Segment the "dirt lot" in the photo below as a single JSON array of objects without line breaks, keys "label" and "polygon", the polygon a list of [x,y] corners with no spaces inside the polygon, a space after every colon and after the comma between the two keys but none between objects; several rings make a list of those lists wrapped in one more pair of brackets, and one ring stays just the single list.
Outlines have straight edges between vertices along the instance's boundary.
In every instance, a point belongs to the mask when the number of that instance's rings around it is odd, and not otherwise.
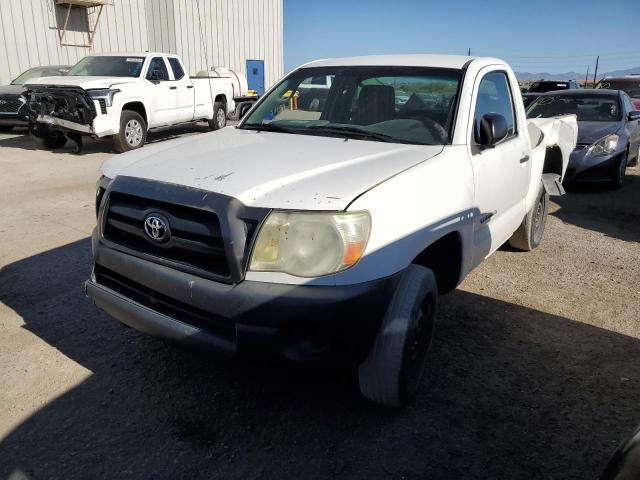
[{"label": "dirt lot", "polygon": [[[93,199],[98,166],[109,154],[109,143],[90,143],[84,155],[33,150],[27,138],[17,135],[0,136],[0,478],[265,478],[596,479],[617,443],[640,422],[640,174],[630,168],[625,187],[616,193],[599,188],[574,190],[553,205],[542,247],[528,254],[502,249],[471,274],[458,290],[442,299],[436,338],[428,359],[431,364],[419,397],[404,411],[385,410],[361,399],[349,372],[335,368],[303,369],[245,366],[197,356],[125,328],[99,311],[84,297],[81,287],[91,268],[89,235],[95,221]],[[172,134],[154,135],[153,141],[166,141]]]}]

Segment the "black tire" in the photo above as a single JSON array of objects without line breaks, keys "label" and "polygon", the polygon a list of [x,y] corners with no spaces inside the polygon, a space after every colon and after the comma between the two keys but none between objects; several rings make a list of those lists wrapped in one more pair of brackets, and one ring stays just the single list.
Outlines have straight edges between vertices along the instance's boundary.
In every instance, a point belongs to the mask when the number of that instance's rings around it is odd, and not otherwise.
[{"label": "black tire", "polygon": [[0,126],[0,132],[5,133],[6,133],[10,132],[13,128],[13,126],[1,125]]},{"label": "black tire", "polygon": [[521,224],[508,241],[512,248],[524,251],[530,251],[537,247],[540,243],[544,233],[548,211],[549,201],[549,196],[541,182],[539,192],[533,207],[525,216]]},{"label": "black tire", "polygon": [[386,406],[395,407],[402,407],[412,398],[418,388],[426,366],[426,357],[432,338],[437,302],[437,283],[432,271],[422,266],[410,265],[402,276],[386,312],[383,321],[367,357],[359,366],[358,374],[360,390],[367,399]]},{"label": "black tire", "polygon": [[226,126],[227,118],[226,109],[224,103],[220,102],[215,102],[214,107],[213,118],[210,120],[208,120],[209,128],[211,130],[218,130]]},{"label": "black tire", "polygon": [[628,161],[629,152],[628,147],[624,154],[622,154],[619,161],[613,171],[611,177],[610,185],[612,189],[620,189],[624,183],[624,179],[626,175],[626,169]]},{"label": "black tire", "polygon": [[231,116],[231,120],[238,121],[240,120],[253,105],[256,102],[252,101],[243,101],[245,102],[240,102],[236,104],[236,108]]},{"label": "black tire", "polygon": [[145,121],[139,113],[131,110],[124,110],[121,115],[120,128],[118,134],[112,136],[114,147],[117,152],[121,153],[141,148],[145,144],[147,136],[147,126]]},{"label": "black tire", "polygon": [[60,131],[50,129],[48,126],[40,124],[33,124],[29,126],[29,134],[35,145],[42,149],[56,149],[61,148],[67,143],[67,137]]}]

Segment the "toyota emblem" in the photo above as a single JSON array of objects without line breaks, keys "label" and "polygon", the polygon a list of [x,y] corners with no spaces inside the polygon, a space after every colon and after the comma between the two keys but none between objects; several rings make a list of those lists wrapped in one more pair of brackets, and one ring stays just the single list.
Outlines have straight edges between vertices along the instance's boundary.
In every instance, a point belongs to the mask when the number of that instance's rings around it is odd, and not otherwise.
[{"label": "toyota emblem", "polygon": [[163,217],[157,214],[149,214],[144,221],[144,229],[148,238],[155,242],[162,243],[168,241],[170,237],[170,231],[168,221]]}]

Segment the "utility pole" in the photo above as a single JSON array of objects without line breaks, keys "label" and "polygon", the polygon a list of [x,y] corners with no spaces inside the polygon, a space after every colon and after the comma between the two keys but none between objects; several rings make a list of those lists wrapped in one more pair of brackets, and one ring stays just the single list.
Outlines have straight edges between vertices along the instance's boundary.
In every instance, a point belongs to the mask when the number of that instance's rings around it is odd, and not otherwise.
[{"label": "utility pole", "polygon": [[585,87],[586,89],[588,83],[589,71],[590,67],[588,64],[587,72],[585,78]]},{"label": "utility pole", "polygon": [[468,56],[471,56],[471,51],[469,47],[468,52]]},{"label": "utility pole", "polygon": [[597,56],[596,64],[594,73],[593,82],[595,86],[596,81],[597,69],[598,71],[599,56]]}]

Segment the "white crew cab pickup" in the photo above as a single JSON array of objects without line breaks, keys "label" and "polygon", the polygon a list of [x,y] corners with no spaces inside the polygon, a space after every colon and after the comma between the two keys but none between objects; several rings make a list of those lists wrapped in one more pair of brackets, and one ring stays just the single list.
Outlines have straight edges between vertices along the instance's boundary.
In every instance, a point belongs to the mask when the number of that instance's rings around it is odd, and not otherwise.
[{"label": "white crew cab pickup", "polygon": [[69,70],[67,76],[39,78],[28,85],[27,96],[31,112],[30,129],[32,136],[38,144],[47,148],[59,148],[71,137],[81,149],[81,135],[100,137],[112,136],[116,151],[123,152],[144,146],[148,130],[197,121],[207,121],[212,131],[226,126],[227,113],[236,110],[236,104],[250,102],[253,97],[247,97],[247,83],[244,75],[225,69],[217,69],[207,76],[188,77],[179,56],[163,53],[134,53],[98,54],[85,57]]},{"label": "white crew cab pickup", "polygon": [[[527,120],[516,80],[510,67],[500,59],[426,55],[333,58],[309,63],[293,71],[263,97],[235,128],[231,127],[196,137],[179,139],[115,157],[104,162],[97,188],[97,223],[92,242],[95,265],[85,290],[95,303],[118,320],[151,335],[224,354],[253,355],[270,353],[296,361],[313,361],[345,349],[357,363],[360,389],[367,398],[385,405],[403,405],[418,387],[433,329],[438,295],[451,291],[476,266],[505,242],[520,250],[533,250],[542,239],[550,194],[562,194],[561,181],[578,134],[575,116]],[[323,88],[299,88],[300,84],[313,85],[316,77]],[[330,88],[324,88],[326,76],[331,78]]]}]

